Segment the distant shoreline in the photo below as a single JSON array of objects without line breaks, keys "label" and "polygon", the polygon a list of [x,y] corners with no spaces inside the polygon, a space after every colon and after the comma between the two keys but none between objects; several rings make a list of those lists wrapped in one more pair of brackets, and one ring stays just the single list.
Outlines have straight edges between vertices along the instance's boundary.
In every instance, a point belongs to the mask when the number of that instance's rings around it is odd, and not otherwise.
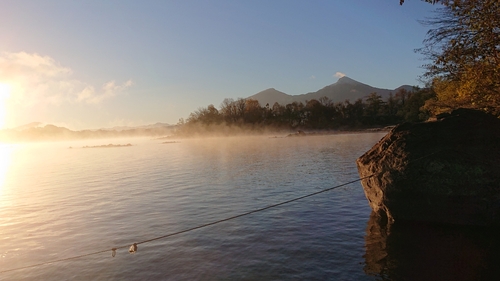
[{"label": "distant shoreline", "polygon": [[388,127],[374,128],[353,130],[349,130],[327,131],[313,131],[309,132],[301,130],[297,130],[297,132],[292,134],[292,133],[287,135],[287,137],[308,136],[326,135],[339,134],[360,133],[368,133],[385,132],[389,132],[393,128],[396,126],[386,126]]},{"label": "distant shoreline", "polygon": [[129,147],[133,145],[129,143],[124,145],[118,144],[110,144],[106,145],[92,146],[84,146],[81,148],[107,148],[124,147]]}]

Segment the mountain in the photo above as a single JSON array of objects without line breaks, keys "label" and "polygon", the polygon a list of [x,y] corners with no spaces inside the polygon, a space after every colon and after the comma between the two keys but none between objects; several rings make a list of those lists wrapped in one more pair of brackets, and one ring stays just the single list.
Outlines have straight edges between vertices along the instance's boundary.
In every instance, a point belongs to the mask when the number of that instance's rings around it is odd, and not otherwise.
[{"label": "mountain", "polygon": [[335,83],[325,87],[317,91],[299,95],[290,95],[271,88],[260,92],[247,98],[248,99],[253,99],[258,100],[262,107],[268,104],[271,106],[276,102],[282,105],[286,105],[295,101],[305,103],[309,100],[315,99],[317,100],[325,96],[334,102],[343,102],[346,100],[353,102],[359,98],[364,99],[371,93],[375,92],[380,95],[385,100],[391,93],[395,94],[398,90],[403,89],[408,91],[412,91],[413,87],[408,85],[404,85],[394,89],[383,89],[370,86],[357,81],[345,76],[344,76]]},{"label": "mountain", "polygon": [[176,125],[171,125],[164,123],[159,123],[135,127],[115,127],[115,129],[84,130],[78,131],[73,131],[64,127],[60,127],[49,124],[47,125],[37,122],[33,122],[22,126],[11,129],[6,129],[0,130],[0,142],[36,141],[59,140],[87,139],[98,138],[138,137],[140,136],[157,137],[169,135],[175,130]]},{"label": "mountain", "polygon": [[163,128],[172,127],[175,125],[171,125],[167,123],[156,122],[158,123],[153,124],[138,126],[131,127],[127,126],[117,126],[110,128],[102,128],[99,130],[116,131],[121,131],[139,129],[150,129]]},{"label": "mountain", "polygon": [[20,126],[13,128],[13,130],[21,131],[33,128],[43,127],[44,125],[43,123],[39,122],[33,122]]},{"label": "mountain", "polygon": [[270,88],[260,92],[247,98],[247,99],[251,99],[258,100],[261,106],[268,104],[271,106],[276,102],[277,102],[284,105],[291,103],[295,100],[295,96],[289,95],[285,93],[278,91],[274,88]]}]

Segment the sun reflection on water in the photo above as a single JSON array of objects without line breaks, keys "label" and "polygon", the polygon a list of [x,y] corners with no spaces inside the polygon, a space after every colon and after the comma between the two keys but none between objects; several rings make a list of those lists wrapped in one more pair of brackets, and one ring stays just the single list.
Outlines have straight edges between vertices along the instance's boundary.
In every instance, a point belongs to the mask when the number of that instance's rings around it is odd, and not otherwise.
[{"label": "sun reflection on water", "polygon": [[1,198],[4,192],[6,183],[7,173],[9,169],[11,163],[11,159],[12,153],[14,150],[14,145],[10,144],[4,144],[0,143],[0,198]]}]

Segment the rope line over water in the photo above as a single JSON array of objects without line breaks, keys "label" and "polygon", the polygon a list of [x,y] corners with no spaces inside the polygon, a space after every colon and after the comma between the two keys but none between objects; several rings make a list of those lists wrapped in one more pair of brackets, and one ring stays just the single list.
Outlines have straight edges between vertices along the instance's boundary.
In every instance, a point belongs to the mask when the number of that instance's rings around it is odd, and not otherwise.
[{"label": "rope line over water", "polygon": [[375,176],[373,174],[368,176],[367,176],[329,188],[298,197],[285,201],[257,209],[222,219],[207,223],[201,225],[165,235],[134,243],[130,246],[131,244],[98,251],[66,258],[54,260],[36,264],[5,270],[0,270],[0,274],[3,273],[25,269],[32,268],[55,263],[72,260],[103,253],[111,251],[114,258],[117,250],[129,248],[129,253],[135,253],[138,249],[137,245],[146,243],[166,238],[188,232],[210,226],[252,214],[283,205],[309,197],[314,196],[329,191]]}]

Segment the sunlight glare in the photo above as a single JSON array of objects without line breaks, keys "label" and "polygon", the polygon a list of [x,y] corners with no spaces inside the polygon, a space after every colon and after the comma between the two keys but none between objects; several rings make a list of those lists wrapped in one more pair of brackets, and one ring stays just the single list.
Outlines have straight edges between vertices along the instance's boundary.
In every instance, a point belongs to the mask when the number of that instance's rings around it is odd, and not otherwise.
[{"label": "sunlight glare", "polygon": [[0,200],[3,193],[8,170],[11,163],[11,156],[14,149],[14,146],[11,144],[4,144],[0,143]]}]

